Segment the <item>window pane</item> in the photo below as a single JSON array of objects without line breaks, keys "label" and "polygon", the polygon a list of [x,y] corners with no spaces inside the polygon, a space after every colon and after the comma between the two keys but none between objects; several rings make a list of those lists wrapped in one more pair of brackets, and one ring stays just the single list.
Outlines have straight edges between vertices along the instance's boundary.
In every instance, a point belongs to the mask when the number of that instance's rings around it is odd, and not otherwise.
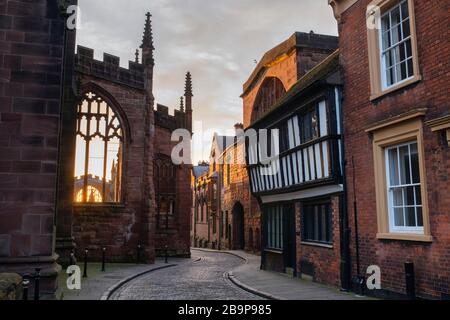
[{"label": "window pane", "polygon": [[414,227],[418,226],[416,224],[415,208],[413,207],[410,207],[406,208],[406,214],[405,219],[406,217],[406,226],[409,227]]},{"label": "window pane", "polygon": [[415,189],[416,205],[422,205],[421,191],[421,187],[420,186],[416,186]]},{"label": "window pane", "polygon": [[422,227],[424,226],[423,221],[423,216],[422,209],[421,207],[417,207],[417,225],[418,227]]},{"label": "window pane", "polygon": [[399,79],[403,80],[407,78],[408,78],[407,71],[407,65],[406,61],[405,61],[400,64],[400,70],[401,78]]},{"label": "window pane", "polygon": [[399,227],[404,226],[404,219],[403,212],[403,208],[395,208],[394,211],[394,222],[395,226]]},{"label": "window pane", "polygon": [[386,15],[382,17],[382,29],[383,33],[384,33],[390,29],[390,19],[389,15]]},{"label": "window pane", "polygon": [[390,182],[390,186],[394,186],[399,185],[399,177],[398,166],[399,168],[398,161],[398,152],[397,148],[393,148],[395,149],[391,149],[388,151],[389,163],[389,170]]},{"label": "window pane", "polygon": [[399,49],[400,47],[400,58],[399,62],[403,62],[406,58],[406,48],[405,43],[401,43],[403,44],[400,44]]},{"label": "window pane", "polygon": [[407,20],[403,21],[402,25],[403,31],[403,39],[408,38],[410,35],[410,22],[408,18]]},{"label": "window pane", "polygon": [[410,206],[414,206],[415,204],[414,191],[414,187],[407,187],[406,189],[405,187],[406,199],[406,204],[404,205]]},{"label": "window pane", "polygon": [[400,184],[404,185],[410,183],[410,170],[409,149],[408,145],[399,148],[400,166]]},{"label": "window pane", "polygon": [[411,163],[412,169],[411,167],[412,175],[412,179],[413,179],[412,183],[420,183],[420,173],[419,166],[418,151],[418,147],[417,143],[415,143],[410,145],[411,151]]},{"label": "window pane", "polygon": [[392,26],[395,26],[400,23],[400,10],[399,6],[398,6],[393,9],[392,8],[391,15],[391,20]]},{"label": "window pane", "polygon": [[408,61],[407,59],[408,71],[408,77],[412,77],[414,73],[414,70],[413,61],[414,60],[410,59]]},{"label": "window pane", "polygon": [[408,18],[409,16],[408,3],[409,2],[405,1],[401,4],[401,9],[402,19],[404,20]]},{"label": "window pane", "polygon": [[384,32],[382,36],[383,48],[383,50],[385,50],[391,46],[391,40],[390,31],[386,31],[388,32]]},{"label": "window pane", "polygon": [[403,198],[403,193],[402,188],[396,188],[392,191],[393,201],[394,206],[402,206],[404,205]]},{"label": "window pane", "polygon": [[392,45],[394,45],[401,41],[401,28],[400,24],[398,24],[391,29]]}]

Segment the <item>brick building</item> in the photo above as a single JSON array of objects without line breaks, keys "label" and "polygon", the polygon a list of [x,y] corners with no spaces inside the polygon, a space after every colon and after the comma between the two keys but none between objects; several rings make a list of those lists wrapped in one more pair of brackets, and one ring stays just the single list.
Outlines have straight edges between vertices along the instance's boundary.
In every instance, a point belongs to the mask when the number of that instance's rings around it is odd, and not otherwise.
[{"label": "brick building", "polygon": [[414,263],[416,294],[421,297],[444,298],[450,295],[450,217],[449,176],[450,172],[449,147],[450,130],[449,87],[450,52],[448,23],[450,10],[448,1],[404,0],[371,1],[367,0],[330,0],[339,25],[341,60],[345,82],[343,111],[348,187],[347,202],[356,204],[356,213],[350,214],[350,225],[354,227],[356,216],[358,230],[353,229],[351,248],[353,275],[364,275],[367,267],[371,265],[378,265],[381,270],[382,289],[387,293],[406,294],[405,275],[405,262]]},{"label": "brick building", "polygon": [[88,247],[90,260],[100,259],[102,247],[107,247],[107,256],[109,261],[135,261],[138,245],[141,249],[141,261],[153,262],[155,255],[167,248],[171,255],[190,256],[189,223],[191,202],[190,183],[191,165],[173,165],[171,158],[172,147],[171,132],[179,127],[192,131],[192,76],[187,74],[183,105],[170,116],[167,107],[159,105],[154,109],[153,83],[154,51],[150,14],[147,14],[143,39],[141,61],[138,52],[127,68],[121,68],[119,58],[105,53],[102,61],[94,60],[94,50],[79,46],[75,54],[75,30],[66,29],[66,6],[77,1],[63,2],[38,0],[25,4],[15,1],[6,1],[0,5],[0,40],[2,44],[0,129],[1,133],[0,181],[0,270],[31,274],[36,266],[42,268],[42,291],[52,293],[55,289],[55,280],[61,264],[67,264],[71,249],[78,254]]},{"label": "brick building", "polygon": [[244,144],[239,142],[238,137],[239,132],[243,132],[243,124],[235,124],[236,136],[221,136],[216,134],[213,139],[209,164],[200,165],[194,168],[192,176],[193,202],[191,236],[191,244],[196,247],[205,247],[214,249],[233,250],[245,250],[251,252],[259,253],[260,243],[260,216],[258,204],[255,198],[251,195],[245,162],[245,151]]},{"label": "brick building", "polygon": [[192,190],[192,199],[191,222],[191,245],[194,247],[198,247],[202,248],[207,247],[210,240],[208,221],[206,212],[208,207],[208,191],[209,163],[204,162],[192,168],[192,182],[191,186]]},{"label": "brick building", "polygon": [[245,158],[245,143],[238,138],[243,134],[243,124],[235,124],[236,137],[231,145],[226,148],[219,158],[222,165],[221,170],[221,215],[222,227],[221,231],[224,236],[220,247],[233,250],[245,250],[249,252],[259,253],[261,245],[261,227],[260,220],[261,216],[258,203],[256,199],[252,194],[250,190],[250,184],[246,167]]}]

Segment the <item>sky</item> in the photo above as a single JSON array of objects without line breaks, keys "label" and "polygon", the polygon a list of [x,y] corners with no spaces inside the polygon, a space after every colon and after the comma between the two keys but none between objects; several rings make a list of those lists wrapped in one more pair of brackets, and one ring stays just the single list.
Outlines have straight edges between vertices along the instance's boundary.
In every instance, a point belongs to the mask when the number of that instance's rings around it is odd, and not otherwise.
[{"label": "sky", "polygon": [[123,67],[128,67],[128,60],[134,60],[134,52],[141,44],[146,12],[150,11],[152,15],[155,55],[154,94],[157,102],[178,109],[184,90],[185,72],[190,71],[193,77],[194,109],[194,121],[202,121],[194,126],[199,134],[202,127],[204,144],[193,151],[194,164],[203,159],[207,160],[213,132],[226,134],[228,130],[232,130],[235,123],[242,122],[242,101],[240,97],[243,85],[265,52],[285,40],[296,31],[337,35],[337,25],[327,0],[126,0],[79,0],[81,12],[81,27],[77,32],[77,43],[95,49],[95,58],[101,60],[104,52],[119,56]]}]

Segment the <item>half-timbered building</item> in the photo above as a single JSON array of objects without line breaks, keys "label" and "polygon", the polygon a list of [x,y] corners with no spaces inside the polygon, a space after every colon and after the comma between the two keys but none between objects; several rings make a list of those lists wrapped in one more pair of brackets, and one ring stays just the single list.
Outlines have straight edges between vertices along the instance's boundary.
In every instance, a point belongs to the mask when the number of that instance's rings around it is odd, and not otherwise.
[{"label": "half-timbered building", "polygon": [[339,51],[335,51],[305,74],[258,119],[247,128],[247,161],[252,191],[258,199],[263,212],[262,225],[262,268],[310,278],[316,281],[336,285],[340,285],[341,261],[340,240],[343,235],[341,208],[343,204],[343,168],[342,157],[343,149],[341,115],[341,90],[342,82],[339,70]]}]

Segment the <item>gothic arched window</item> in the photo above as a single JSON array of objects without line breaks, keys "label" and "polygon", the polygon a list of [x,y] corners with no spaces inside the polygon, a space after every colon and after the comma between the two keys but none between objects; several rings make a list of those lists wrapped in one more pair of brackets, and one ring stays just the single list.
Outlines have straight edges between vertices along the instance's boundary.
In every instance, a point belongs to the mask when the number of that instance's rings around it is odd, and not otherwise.
[{"label": "gothic arched window", "polygon": [[103,202],[104,203],[115,203],[121,201],[122,164],[123,140],[123,128],[120,120],[110,104],[104,100],[101,96],[93,92],[88,92],[84,96],[82,101],[77,108],[75,179],[75,201],[83,203]]},{"label": "gothic arched window", "polygon": [[259,90],[255,101],[252,113],[252,122],[256,121],[266,114],[278,101],[286,92],[286,90],[281,80],[275,77],[267,77],[264,81]]}]

